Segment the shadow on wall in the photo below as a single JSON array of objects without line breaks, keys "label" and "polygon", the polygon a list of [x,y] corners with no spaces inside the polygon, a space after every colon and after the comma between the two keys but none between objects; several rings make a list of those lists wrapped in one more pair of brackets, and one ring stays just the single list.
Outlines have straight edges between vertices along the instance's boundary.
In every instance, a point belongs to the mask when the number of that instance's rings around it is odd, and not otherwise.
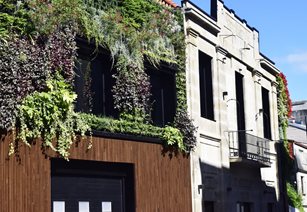
[{"label": "shadow on wall", "polygon": [[202,194],[202,211],[205,212],[221,211],[234,212],[248,211],[259,212],[257,211],[279,212],[284,211],[282,207],[282,200],[277,200],[276,191],[272,184],[275,183],[270,181],[264,182],[261,178],[260,167],[252,167],[248,165],[240,163],[235,164],[231,164],[230,169],[222,168],[218,168],[207,164],[199,160],[199,165],[201,170],[202,180],[201,185],[198,185],[198,194]]}]

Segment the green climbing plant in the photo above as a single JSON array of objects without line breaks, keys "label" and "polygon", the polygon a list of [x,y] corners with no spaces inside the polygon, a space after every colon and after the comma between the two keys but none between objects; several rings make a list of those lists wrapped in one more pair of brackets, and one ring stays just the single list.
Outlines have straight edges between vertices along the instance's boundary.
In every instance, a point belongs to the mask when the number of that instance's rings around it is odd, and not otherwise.
[{"label": "green climbing plant", "polygon": [[288,182],[286,186],[287,188],[287,192],[289,200],[289,204],[294,207],[298,209],[299,209],[300,212],[304,212],[304,209],[302,201],[303,201],[302,199],[302,195],[299,194],[293,186],[289,183]]},{"label": "green climbing plant", "polygon": [[70,87],[59,74],[56,74],[53,79],[47,80],[47,90],[43,92],[35,92],[24,99],[19,107],[18,115],[19,121],[19,132],[17,141],[20,140],[30,147],[32,139],[41,138],[42,140],[42,145],[43,149],[50,148],[55,151],[61,156],[67,160],[69,156],[69,150],[73,142],[76,141],[76,133],[78,133],[84,137],[86,132],[90,131],[90,127],[80,115],[74,111],[73,103],[77,97],[75,93],[72,92]]},{"label": "green climbing plant", "polygon": [[287,81],[285,76],[282,72],[277,76],[278,90],[278,97],[277,101],[278,107],[278,114],[279,122],[280,136],[283,142],[283,149],[281,152],[283,160],[283,174],[286,179],[286,185],[288,200],[290,205],[298,209],[303,212],[304,210],[302,202],[302,197],[295,188],[294,183],[292,179],[293,171],[295,163],[292,157],[290,156],[289,145],[287,138],[288,119],[291,115],[292,110],[291,109],[292,105],[289,93],[287,86]]},{"label": "green climbing plant", "polygon": [[[185,71],[185,40],[183,28],[183,16],[180,10],[163,6],[152,0],[29,0],[25,1],[9,0],[0,0],[0,49],[6,51],[0,51],[0,77],[0,88],[1,92],[0,99],[0,117],[7,117],[0,121],[0,128],[11,129],[17,127],[20,140],[31,146],[31,140],[39,137],[43,138],[43,147],[53,149],[63,157],[68,159],[69,153],[69,148],[78,133],[84,134],[89,128],[121,133],[147,135],[160,138],[170,145],[175,146],[184,151],[191,151],[196,143],[195,133],[196,129],[187,113]],[[115,69],[114,77],[116,81],[112,91],[116,109],[120,111],[120,119],[109,121],[103,118],[97,117],[93,123],[82,115],[73,111],[73,105],[76,97],[71,87],[66,84],[73,85],[75,74],[73,70],[76,60],[76,37],[95,43],[96,51],[102,47],[111,53]],[[151,108],[150,95],[150,81],[143,65],[149,61],[158,71],[161,62],[176,68],[176,86],[178,102],[175,121],[168,126],[163,128],[152,126],[150,119]],[[91,96],[90,92],[91,74],[86,72],[86,87],[84,91],[88,96],[87,105],[91,106]],[[59,79],[57,75],[59,70],[65,79]],[[19,87],[22,83],[22,95],[20,95]],[[101,126],[111,122],[106,127]]]}]

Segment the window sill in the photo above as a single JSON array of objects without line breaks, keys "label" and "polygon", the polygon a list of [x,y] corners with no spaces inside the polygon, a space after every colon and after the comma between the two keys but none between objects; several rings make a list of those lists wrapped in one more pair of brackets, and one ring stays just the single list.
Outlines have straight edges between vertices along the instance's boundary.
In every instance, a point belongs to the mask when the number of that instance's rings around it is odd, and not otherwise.
[{"label": "window sill", "polygon": [[213,122],[217,123],[216,122],[216,120],[212,119],[214,120],[210,119],[200,116],[201,119]]}]

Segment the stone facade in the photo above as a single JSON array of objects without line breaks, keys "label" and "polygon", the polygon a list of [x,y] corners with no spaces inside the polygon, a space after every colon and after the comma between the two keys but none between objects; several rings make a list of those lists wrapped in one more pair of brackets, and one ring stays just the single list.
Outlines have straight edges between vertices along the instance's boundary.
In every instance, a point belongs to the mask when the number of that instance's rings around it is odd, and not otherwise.
[{"label": "stone facade", "polygon": [[293,173],[292,180],[295,181],[298,193],[302,195],[303,203],[302,201],[305,211],[307,211],[307,141],[306,126],[293,123],[289,123],[289,125],[287,129],[287,136],[292,146],[293,151],[292,152],[295,159],[295,164],[298,166],[290,173]]},{"label": "stone facade", "polygon": [[[188,108],[198,129],[198,145],[191,157],[191,165],[193,212],[208,211],[230,212],[235,211],[279,211],[279,197],[277,165],[277,157],[275,149],[275,141],[279,140],[278,127],[276,77],[279,71],[270,60],[259,52],[259,34],[257,30],[251,27],[243,20],[236,16],[234,12],[226,7],[222,1],[211,1],[211,16],[189,1],[183,1],[183,9],[185,16],[185,24],[187,48],[187,80]],[[211,75],[213,99],[213,109],[214,119],[202,118],[202,108],[200,99],[205,97],[201,94],[200,82],[200,51],[211,58]],[[245,142],[247,137],[251,137],[256,141],[256,155],[249,154],[248,143],[245,147],[247,154],[243,153],[233,154],[232,150],[241,148],[231,148],[230,141],[234,134],[243,135]],[[257,159],[260,148],[257,144],[261,140],[268,146],[264,153],[269,160],[263,163]],[[265,110],[263,100],[263,90],[267,91],[267,98],[268,108]],[[243,89],[237,89],[236,75],[243,81]],[[264,139],[266,127],[270,127],[270,139]],[[244,111],[243,120],[240,119],[243,124],[238,124],[239,111]],[[240,139],[236,139],[232,147],[240,146]],[[209,80],[205,77],[205,84]],[[243,97],[239,100],[240,93]],[[264,111],[269,111],[268,115]]]},{"label": "stone facade", "polygon": [[306,100],[304,101],[297,101],[292,103],[292,115],[296,123],[303,124],[307,125],[306,124],[306,120],[305,120],[307,116],[307,102]]},{"label": "stone facade", "polygon": [[307,192],[307,145],[306,147],[307,143],[304,145],[303,144],[294,142],[293,144],[293,148],[294,156],[295,156],[298,168],[296,174],[296,180],[297,190],[302,196],[303,202],[303,206],[306,212],[307,208],[307,196],[306,198]]}]

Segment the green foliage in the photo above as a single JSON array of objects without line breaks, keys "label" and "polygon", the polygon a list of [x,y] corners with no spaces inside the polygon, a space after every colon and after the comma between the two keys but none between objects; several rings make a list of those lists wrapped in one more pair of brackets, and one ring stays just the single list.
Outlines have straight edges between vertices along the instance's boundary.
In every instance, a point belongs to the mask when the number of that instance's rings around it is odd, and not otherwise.
[{"label": "green foliage", "polygon": [[131,115],[125,115],[117,120],[111,118],[103,117],[98,117],[94,115],[82,113],[81,116],[90,126],[94,130],[104,131],[108,132],[117,133],[127,134],[139,136],[145,136],[149,137],[158,138],[164,141],[169,145],[178,147],[180,150],[184,151],[185,147],[183,143],[183,136],[179,130],[173,127],[169,126],[163,128],[147,124],[142,123],[140,119],[136,119]]},{"label": "green foliage", "polygon": [[49,36],[45,47],[49,57],[48,65],[50,69],[52,75],[56,73],[57,71],[61,70],[61,74],[63,75],[66,82],[72,84],[75,76],[74,70],[76,57],[77,53],[76,54],[77,46],[75,40],[75,34],[71,28],[66,27],[64,28],[58,29],[53,33]]},{"label": "green foliage", "polygon": [[286,78],[284,74],[281,73],[276,77],[278,85],[277,89],[278,93],[277,103],[278,109],[278,116],[280,133],[280,138],[283,140],[285,148],[287,149],[287,153],[288,151],[289,153],[287,136],[288,118],[290,117],[292,109],[290,95],[289,97],[289,92],[287,86],[287,82]]},{"label": "green foliage", "polygon": [[121,13],[123,17],[123,23],[127,26],[131,26],[137,29],[140,29],[144,24],[149,22],[152,18],[150,15],[153,13],[158,13],[161,9],[161,8],[158,4],[154,4],[150,1],[146,0],[121,0],[120,3]]},{"label": "green foliage", "polygon": [[[20,131],[18,137],[21,140],[26,144],[30,146],[32,140],[38,138],[42,138],[42,146],[44,149],[49,147],[67,160],[69,155],[69,150],[72,144],[76,139],[76,132],[77,132],[84,136],[86,132],[90,130],[89,126],[85,121],[78,113],[74,112],[74,108],[73,103],[77,96],[72,92],[70,87],[61,76],[56,74],[55,79],[49,80],[47,82],[47,92],[35,92],[24,99],[19,109],[19,115],[18,115],[20,127]],[[55,139],[56,141],[56,145],[52,144]]]},{"label": "green foliage", "polygon": [[185,147],[183,141],[183,137],[179,129],[170,126],[166,126],[164,129],[162,136],[163,140],[167,141],[167,144],[171,146],[175,145],[176,144],[180,150],[185,150]]},{"label": "green foliage", "polygon": [[289,203],[290,205],[298,209],[299,209],[300,212],[304,212],[304,210],[302,202],[302,197],[290,183],[287,183],[287,191]]},{"label": "green foliage", "polygon": [[175,11],[174,15],[174,19],[176,20],[180,27],[180,32],[175,35],[171,34],[170,36],[173,41],[175,50],[176,54],[177,52],[177,57],[178,71],[176,74],[176,80],[177,102],[177,109],[174,122],[174,126],[180,130],[184,137],[184,144],[187,152],[193,150],[197,143],[196,134],[197,128],[194,126],[193,121],[189,116],[187,112],[187,100],[186,83],[186,79],[185,64],[186,66],[185,44],[181,41],[185,40],[183,29],[183,17],[180,11]]},{"label": "green foliage", "polygon": [[48,67],[49,55],[47,50],[43,46],[31,41],[13,36],[5,42],[0,40],[0,113],[0,129],[10,129],[15,125],[18,105],[19,105],[24,97],[35,91],[41,91],[45,88],[46,80],[49,74],[49,65]]},{"label": "green foliage", "polygon": [[[115,107],[117,109],[123,113],[129,113],[138,116],[146,117],[146,114],[149,114],[150,108],[150,84],[148,75],[142,70],[134,67],[129,66],[123,70],[117,70],[117,74],[115,75],[116,83],[112,91],[114,99]],[[128,71],[132,69],[135,71]]]},{"label": "green foliage", "polygon": [[146,136],[151,137],[155,137],[159,138],[160,134],[163,132],[161,128],[152,125],[144,124],[141,123],[137,121],[126,120],[121,118],[117,120],[115,119],[104,117],[99,117],[95,116],[95,115],[82,113],[81,115],[89,124],[93,130],[106,131],[106,132],[119,133],[135,135]]},{"label": "green foliage", "polygon": [[295,179],[296,172],[295,163],[294,159],[290,157],[288,148],[284,145],[283,145],[281,150],[281,154],[282,166],[282,176],[284,176],[286,181],[289,182],[293,183],[295,181],[294,177]]},{"label": "green foliage", "polygon": [[278,90],[278,102],[277,100],[278,106],[278,111],[279,123],[283,130],[288,126],[288,113],[287,100],[287,96],[285,92],[286,89],[282,79],[280,76],[277,76]]},{"label": "green foliage", "polygon": [[186,110],[177,110],[177,112],[175,116],[174,125],[174,127],[180,131],[183,137],[183,143],[185,151],[187,152],[191,151],[195,147],[197,142],[196,135],[197,128],[193,125],[193,121],[190,118]]},{"label": "green foliage", "polygon": [[30,16],[35,28],[35,31],[41,36],[47,36],[47,37],[58,29],[69,26],[77,30],[80,23],[80,17],[83,17],[85,12],[83,2],[82,0],[53,0],[49,1],[45,0],[29,0],[28,3],[29,10],[28,11],[29,16]]},{"label": "green foliage", "polygon": [[[113,58],[117,72],[113,75],[116,79],[116,84],[113,89],[115,105],[121,114],[120,120],[112,120],[92,117],[90,123],[103,130],[114,132],[144,135],[161,138],[172,145],[176,145],[183,150],[190,150],[196,142],[195,129],[187,113],[185,83],[185,50],[183,26],[183,18],[181,12],[163,7],[153,0],[29,0],[25,1],[7,0],[0,0],[0,33],[0,37],[8,39],[8,44],[0,43],[0,74],[0,83],[0,128],[7,128],[15,123],[17,114],[21,125],[21,137],[24,142],[39,136],[43,138],[45,147],[50,147],[67,159],[68,151],[77,130],[84,132],[85,127],[84,120],[75,113],[71,112],[72,106],[64,103],[76,97],[67,95],[62,103],[52,94],[65,95],[58,90],[52,90],[49,79],[46,92],[46,80],[54,77],[59,70],[69,84],[73,84],[74,73],[73,69],[76,56],[76,49],[75,38],[76,34],[109,50]],[[162,60],[179,68],[176,74],[178,105],[177,112],[174,127],[158,128],[148,124],[151,110],[149,77],[145,72],[144,64],[147,60],[157,68]],[[59,112],[53,119],[49,117],[55,106]],[[53,147],[52,142],[54,138],[58,139],[57,145]],[[62,90],[70,92],[71,88],[58,87]],[[77,127],[77,123],[84,126],[83,130]],[[10,32],[15,32],[19,36],[11,36]],[[20,35],[31,35],[27,37],[22,39]],[[18,85],[23,89],[19,94]],[[87,79],[87,87],[91,80]],[[50,121],[55,125],[48,125]],[[103,123],[107,126],[104,130]],[[48,104],[44,105],[45,100]]]},{"label": "green foliage", "polygon": [[[97,44],[107,47],[110,51],[116,62],[117,72],[115,75],[116,80],[116,84],[113,90],[116,107],[122,112],[128,112],[133,113],[134,110],[141,111],[148,114],[150,105],[149,101],[150,95],[150,89],[148,76],[144,71],[144,54],[151,63],[157,66],[161,60],[176,63],[176,55],[174,51],[174,45],[171,39],[168,35],[170,30],[174,30],[172,14],[163,9],[160,5],[148,0],[139,0],[137,1],[119,1],[119,5],[106,6],[101,9],[94,9],[87,6],[88,15],[92,18],[83,18],[87,23],[83,25],[84,33],[90,39],[95,40]],[[165,14],[160,11],[166,11]]]},{"label": "green foliage", "polygon": [[65,29],[56,31],[49,37],[45,43],[42,43],[38,40],[21,38],[16,35],[12,35],[6,42],[0,40],[0,109],[0,129],[10,129],[15,123],[15,118],[17,114],[17,107],[21,102],[23,98],[35,91],[41,91],[45,89],[47,78],[60,70],[64,76],[66,81],[72,84],[74,76],[74,62],[76,54],[76,44],[74,40],[75,36],[70,29],[66,28]]},{"label": "green foliage", "polygon": [[288,200],[290,205],[296,208],[301,212],[304,212],[302,201],[302,197],[293,186],[290,182],[294,182],[293,178],[296,172],[295,169],[295,163],[294,159],[290,157],[289,145],[288,144],[287,136],[288,118],[291,114],[291,102],[288,89],[287,88],[287,82],[285,76],[281,73],[276,77],[278,85],[277,89],[278,93],[278,98],[277,100],[279,125],[280,133],[280,137],[283,141],[283,147],[281,153],[283,164],[282,171],[283,176],[285,176],[286,182]]},{"label": "green foliage", "polygon": [[26,9],[27,6],[25,2],[14,0],[0,0],[0,39],[4,40],[9,38],[12,33],[26,34],[30,34],[33,30],[33,26],[29,15],[27,10]]}]

